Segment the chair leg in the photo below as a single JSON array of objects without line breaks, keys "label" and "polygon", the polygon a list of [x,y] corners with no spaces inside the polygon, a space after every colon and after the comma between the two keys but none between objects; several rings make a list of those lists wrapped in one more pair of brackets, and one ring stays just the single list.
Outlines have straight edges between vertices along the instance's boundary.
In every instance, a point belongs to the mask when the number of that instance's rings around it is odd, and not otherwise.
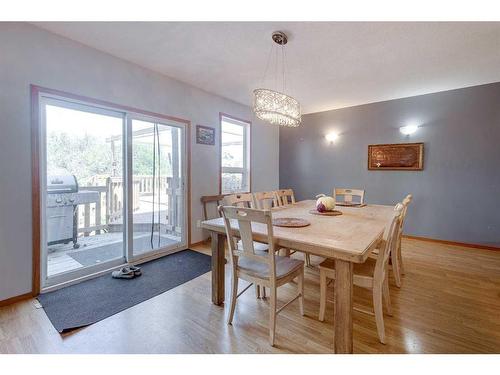
[{"label": "chair leg", "polygon": [[310,254],[306,253],[305,254],[305,263],[307,267],[310,267],[311,265]]},{"label": "chair leg", "polygon": [[261,298],[260,291],[260,286],[256,284],[255,285],[255,289],[256,297],[257,299]]},{"label": "chair leg", "polygon": [[290,253],[291,253],[290,249],[286,248],[288,249],[285,249],[285,255],[284,256],[286,257],[290,257]]},{"label": "chair leg", "polygon": [[263,285],[261,288],[262,292],[262,298],[266,298],[266,289]]},{"label": "chair leg", "polygon": [[325,313],[326,309],[327,291],[327,279],[326,275],[324,271],[320,270],[320,300],[319,321],[324,321]]},{"label": "chair leg", "polygon": [[390,292],[389,287],[388,276],[387,274],[384,280],[382,292],[382,296],[386,310],[386,311],[389,316],[393,316],[391,303],[390,298]]},{"label": "chair leg", "polygon": [[383,316],[382,297],[382,286],[375,286],[373,290],[373,301],[375,316],[377,330],[380,342],[385,345],[385,332]]},{"label": "chair leg", "polygon": [[299,275],[298,280],[298,292],[300,293],[299,302],[299,310],[301,315],[304,316],[304,274],[302,269],[302,273]]},{"label": "chair leg", "polygon": [[401,265],[399,258],[398,251],[396,248],[395,251],[391,252],[391,258],[392,270],[394,275],[395,281],[396,286],[399,288],[401,287],[401,274],[400,263]]},{"label": "chair leg", "polygon": [[269,326],[269,341],[271,346],[274,346],[275,342],[276,319],[276,309],[277,291],[275,286],[274,285],[270,287],[270,298],[269,311],[270,315]]},{"label": "chair leg", "polygon": [[405,273],[404,267],[403,264],[402,255],[401,246],[401,242],[400,240],[398,248],[399,260],[399,266],[401,275],[404,275]]},{"label": "chair leg", "polygon": [[231,325],[233,319],[238,289],[238,278],[237,278],[235,273],[232,274],[231,293],[230,309],[229,312],[228,319],[227,323]]}]

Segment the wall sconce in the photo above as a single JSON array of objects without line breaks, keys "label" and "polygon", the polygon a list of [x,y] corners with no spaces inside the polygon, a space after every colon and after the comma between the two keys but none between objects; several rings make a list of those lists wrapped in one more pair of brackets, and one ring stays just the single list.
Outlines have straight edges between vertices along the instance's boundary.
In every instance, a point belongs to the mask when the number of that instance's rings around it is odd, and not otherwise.
[{"label": "wall sconce", "polygon": [[334,142],[338,137],[338,134],[334,133],[328,133],[327,135],[326,133],[325,139],[330,143]]},{"label": "wall sconce", "polygon": [[400,132],[405,135],[410,135],[414,133],[418,130],[418,125],[415,125],[414,124],[405,126],[399,128]]}]

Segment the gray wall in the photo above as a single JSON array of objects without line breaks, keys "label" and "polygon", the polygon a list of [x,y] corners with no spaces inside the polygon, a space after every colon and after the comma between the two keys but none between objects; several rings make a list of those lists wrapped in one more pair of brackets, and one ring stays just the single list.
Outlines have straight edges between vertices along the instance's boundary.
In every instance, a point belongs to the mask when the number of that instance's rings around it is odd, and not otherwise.
[{"label": "gray wall", "polygon": [[27,24],[15,23],[0,23],[0,264],[0,300],[31,291],[32,248],[31,243],[31,215],[30,84],[52,88],[186,119],[192,121],[192,163],[191,167],[192,197],[192,242],[203,239],[201,230],[196,227],[196,221],[202,217],[202,210],[199,200],[202,195],[218,194],[219,184],[218,146],[199,145],[195,143],[194,126],[198,124],[216,127],[218,132],[220,111],[242,118],[253,120],[252,133],[252,189],[258,191],[278,188],[278,129],[254,121],[250,108],[208,93],[101,52]]},{"label": "gray wall", "polygon": [[[414,195],[414,201],[410,209],[406,229],[407,234],[451,241],[500,246],[500,83],[486,85],[317,113],[303,116],[303,125],[297,129],[280,129],[280,188],[292,187],[299,199],[311,198],[320,193],[331,193],[333,187],[362,188],[366,190],[366,199],[369,203],[394,204],[410,192]],[[368,144],[399,143],[405,142],[425,142],[424,170],[419,172],[389,171],[367,171],[367,148]],[[413,136],[403,136],[397,129],[410,121],[416,121],[422,126]],[[328,144],[323,136],[330,131],[335,131],[341,134],[334,144]]]}]

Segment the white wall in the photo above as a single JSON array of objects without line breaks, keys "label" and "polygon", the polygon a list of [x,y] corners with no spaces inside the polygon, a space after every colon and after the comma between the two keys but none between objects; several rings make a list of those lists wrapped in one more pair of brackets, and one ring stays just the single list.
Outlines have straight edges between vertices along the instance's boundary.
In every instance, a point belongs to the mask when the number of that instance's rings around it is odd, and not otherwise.
[{"label": "white wall", "polygon": [[219,184],[218,147],[195,144],[195,124],[215,127],[219,132],[219,111],[252,121],[252,191],[278,188],[279,144],[279,129],[258,122],[252,115],[250,108],[179,82],[78,43],[24,23],[0,23],[0,288],[0,300],[31,292],[32,247],[31,242],[31,213],[30,84],[61,90],[154,112],[183,118],[192,121],[191,193],[192,205],[192,243],[202,240],[202,233],[196,226],[196,221],[202,217],[202,208],[199,200],[202,195],[218,194]]}]

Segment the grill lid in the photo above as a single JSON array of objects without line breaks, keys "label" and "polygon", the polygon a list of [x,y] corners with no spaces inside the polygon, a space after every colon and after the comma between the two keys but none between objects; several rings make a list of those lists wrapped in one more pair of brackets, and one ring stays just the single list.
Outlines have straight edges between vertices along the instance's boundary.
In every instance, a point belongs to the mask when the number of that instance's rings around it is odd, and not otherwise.
[{"label": "grill lid", "polygon": [[76,177],[73,175],[48,175],[47,178],[47,194],[64,193],[73,193],[78,192],[78,185]]}]

